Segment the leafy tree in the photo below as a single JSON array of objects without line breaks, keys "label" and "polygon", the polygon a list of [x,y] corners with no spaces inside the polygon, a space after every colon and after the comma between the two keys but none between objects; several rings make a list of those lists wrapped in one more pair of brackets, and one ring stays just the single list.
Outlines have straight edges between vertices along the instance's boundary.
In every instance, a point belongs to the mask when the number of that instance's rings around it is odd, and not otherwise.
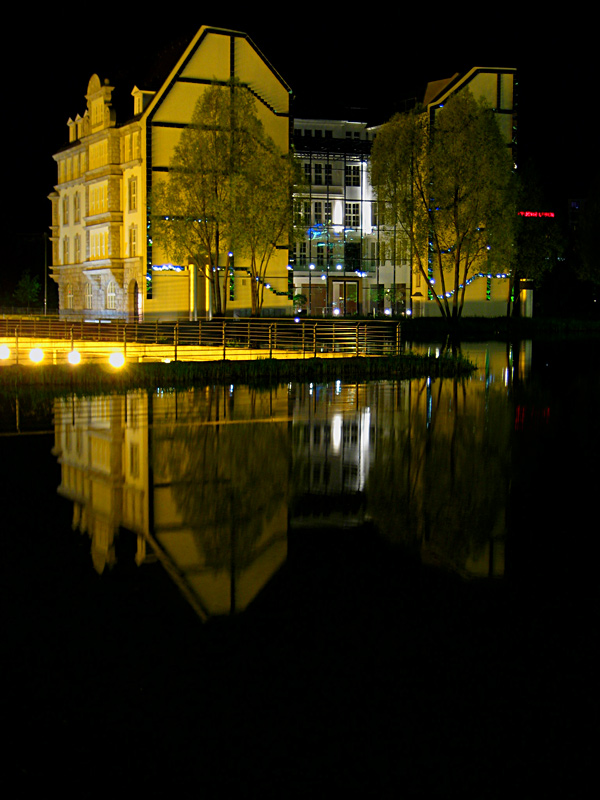
[{"label": "leafy tree", "polygon": [[395,116],[379,130],[373,144],[371,159],[371,178],[384,213],[384,222],[388,228],[408,238],[412,249],[414,270],[420,272],[442,315],[449,321],[457,320],[462,314],[468,278],[481,271],[508,272],[514,257],[515,182],[509,150],[503,140],[492,110],[465,91],[454,96],[437,114],[433,128],[422,108]]},{"label": "leafy tree", "polygon": [[[507,315],[514,312],[517,300],[514,289],[520,279],[532,281],[536,289],[541,287],[547,275],[553,270],[557,263],[564,255],[566,248],[566,238],[557,217],[518,215],[516,227],[516,249],[518,256],[511,271],[509,292],[507,302]],[[552,206],[549,200],[535,169],[531,164],[519,169],[521,179],[517,191],[519,211],[539,213],[551,210]]]},{"label": "leafy tree", "polygon": [[291,166],[265,132],[256,114],[254,97],[236,80],[223,85],[213,84],[206,90],[197,103],[190,125],[185,128],[171,160],[168,179],[158,184],[153,192],[153,231],[169,255],[176,261],[193,263],[211,284],[214,312],[218,315],[226,312],[231,253],[249,256],[252,282],[252,312],[259,315],[267,269],[275,248],[289,228],[291,213]]},{"label": "leafy tree", "polygon": [[25,272],[20,279],[13,294],[14,298],[20,305],[29,307],[36,304],[40,298],[41,286],[39,280],[28,272]]}]

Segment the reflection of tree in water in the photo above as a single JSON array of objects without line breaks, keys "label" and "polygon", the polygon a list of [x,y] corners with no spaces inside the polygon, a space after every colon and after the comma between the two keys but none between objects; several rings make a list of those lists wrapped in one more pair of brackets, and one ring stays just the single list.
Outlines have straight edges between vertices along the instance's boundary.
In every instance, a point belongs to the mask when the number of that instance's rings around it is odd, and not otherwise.
[{"label": "reflection of tree in water", "polygon": [[287,423],[253,421],[243,422],[211,422],[212,410],[210,402],[203,424],[179,425],[156,428],[154,436],[154,469],[157,482],[168,481],[182,524],[190,528],[202,553],[205,566],[217,570],[241,571],[251,564],[268,543],[261,540],[276,516],[287,505],[289,449]]},{"label": "reflection of tree in water", "polygon": [[378,440],[375,464],[371,467],[368,494],[371,513],[383,534],[410,547],[435,560],[449,564],[461,571],[468,561],[475,561],[481,557],[491,539],[504,534],[504,518],[509,480],[510,414],[509,405],[499,389],[486,387],[485,383],[458,379],[441,379],[429,385],[427,381],[413,382],[409,420],[403,427],[392,427]]}]

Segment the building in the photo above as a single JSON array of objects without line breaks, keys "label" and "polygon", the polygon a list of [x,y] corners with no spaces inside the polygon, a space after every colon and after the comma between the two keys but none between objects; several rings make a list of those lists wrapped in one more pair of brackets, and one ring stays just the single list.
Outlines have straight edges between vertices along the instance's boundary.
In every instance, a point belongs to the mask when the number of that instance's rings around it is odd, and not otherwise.
[{"label": "building", "polygon": [[363,122],[298,119],[294,125],[294,153],[301,160],[304,182],[296,194],[294,226],[294,291],[306,299],[304,305],[311,314],[340,315],[404,312],[410,280],[408,252],[406,246],[396,248],[397,252],[386,246],[383,231],[378,222],[375,196],[369,180],[369,156],[375,130]]},{"label": "building", "polygon": [[[307,300],[304,305],[310,313],[330,315],[411,314],[418,316],[438,316],[439,310],[418,270],[411,268],[410,243],[399,231],[387,230],[380,219],[374,191],[369,180],[370,147],[378,129],[363,122],[299,119],[294,122],[294,153],[301,160],[304,183],[296,194],[294,228],[294,292]],[[508,145],[516,149],[515,69],[474,67],[465,74],[427,84],[423,103],[431,124],[439,108],[454,94],[468,88],[476,98],[483,97],[496,112],[501,132]],[[509,279],[490,273],[472,281],[467,288],[464,314],[496,317],[505,313]]]},{"label": "building", "polygon": [[[511,148],[515,167],[517,156],[517,124],[516,105],[517,83],[516,68],[473,67],[464,74],[455,74],[451,78],[428,83],[423,102],[430,124],[434,124],[436,114],[452,96],[468,89],[476,99],[482,99],[494,110],[500,131],[507,146]],[[470,316],[503,316],[506,312],[508,293],[511,289],[509,276],[502,272],[496,272],[491,264],[490,272],[481,272],[471,277],[466,288],[463,314]],[[411,304],[415,316],[439,316],[439,311],[434,300],[413,281]],[[522,289],[521,309],[531,309],[531,289]]]},{"label": "building", "polygon": [[[284,153],[289,152],[290,126],[290,90],[245,33],[201,27],[158,91],[132,90],[133,112],[127,122],[118,122],[113,104],[114,87],[94,74],[89,82],[84,113],[68,120],[69,142],[55,156],[59,178],[50,199],[52,204],[52,278],[58,283],[60,315],[94,319],[166,319],[209,314],[208,293],[194,266],[187,264],[172,264],[151,233],[148,204],[155,175],[166,172],[182,129],[190,122],[197,101],[208,85],[236,79],[255,96],[257,113],[269,135]],[[291,310],[287,245],[283,243],[270,263],[265,313],[284,313]],[[249,275],[242,258],[235,258],[235,292],[231,291],[228,307],[233,314],[249,313],[250,297]]]}]

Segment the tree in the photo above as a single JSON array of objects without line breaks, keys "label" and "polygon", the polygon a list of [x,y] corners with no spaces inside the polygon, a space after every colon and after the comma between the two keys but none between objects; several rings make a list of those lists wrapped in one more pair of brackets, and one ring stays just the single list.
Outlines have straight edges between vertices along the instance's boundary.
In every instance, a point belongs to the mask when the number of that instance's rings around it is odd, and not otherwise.
[{"label": "tree", "polygon": [[40,283],[36,277],[31,275],[29,272],[25,272],[20,279],[13,294],[14,298],[20,305],[28,307],[37,303],[39,299],[41,288]]},{"label": "tree", "polygon": [[215,315],[224,314],[226,310],[231,259],[234,254],[249,255],[252,284],[252,314],[260,313],[266,273],[273,251],[289,227],[291,215],[291,166],[264,131],[256,112],[254,99],[250,92],[235,80],[224,84],[212,84],[197,102],[191,122],[184,130],[170,162],[168,179],[158,184],[153,191],[153,231],[172,259],[193,264],[210,283]]},{"label": "tree", "polygon": [[566,249],[566,238],[557,217],[553,214],[545,215],[553,207],[536,169],[531,163],[519,168],[520,180],[517,192],[517,199],[519,212],[516,225],[516,249],[518,256],[511,271],[510,280],[510,287],[507,300],[507,317],[518,308],[518,293],[514,290],[521,279],[531,281],[536,289],[540,289],[545,279],[563,257]]},{"label": "tree", "polygon": [[407,237],[412,250],[414,270],[421,274],[442,315],[451,322],[461,317],[469,278],[481,271],[508,274],[514,255],[515,183],[510,152],[502,137],[492,110],[465,91],[454,96],[438,111],[433,127],[422,109],[395,116],[379,130],[373,144],[371,159],[371,177],[388,229]]}]

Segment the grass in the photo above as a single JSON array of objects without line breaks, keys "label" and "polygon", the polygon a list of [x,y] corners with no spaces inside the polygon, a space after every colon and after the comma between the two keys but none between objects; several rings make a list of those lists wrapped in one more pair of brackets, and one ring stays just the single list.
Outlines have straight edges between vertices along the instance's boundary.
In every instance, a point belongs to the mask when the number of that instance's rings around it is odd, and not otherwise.
[{"label": "grass", "polygon": [[151,388],[236,383],[266,386],[292,381],[363,380],[378,379],[406,379],[429,376],[434,377],[446,377],[470,374],[475,367],[462,357],[423,355],[408,353],[399,356],[379,357],[351,357],[340,359],[309,358],[305,359],[262,359],[247,361],[221,361],[130,364],[118,370],[103,365],[91,364],[74,367],[67,365],[13,365],[0,368],[0,388],[4,393],[30,387],[42,388],[54,391],[117,391],[135,388]]}]

